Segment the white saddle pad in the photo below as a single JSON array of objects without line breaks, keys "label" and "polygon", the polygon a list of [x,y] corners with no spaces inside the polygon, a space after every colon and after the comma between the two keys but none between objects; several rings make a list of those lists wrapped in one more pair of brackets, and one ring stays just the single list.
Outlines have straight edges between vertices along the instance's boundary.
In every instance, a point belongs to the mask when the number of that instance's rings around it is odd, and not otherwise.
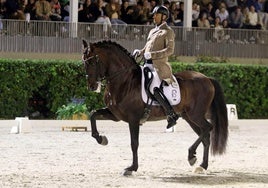
[{"label": "white saddle pad", "polygon": [[[179,85],[175,77],[173,75],[173,77],[176,82],[167,86],[163,86],[163,92],[166,97],[171,105],[177,105],[181,100],[180,90]],[[154,92],[153,91],[154,87],[159,87],[161,83],[161,81],[156,71],[153,71],[153,80],[150,87],[150,91],[153,95]],[[144,79],[143,67],[141,67],[142,71],[141,87],[142,89],[142,98],[145,103],[147,103],[147,101],[148,97],[145,91],[144,82],[145,77]],[[153,101],[152,105],[158,105],[160,104],[156,101]],[[151,99],[149,99],[149,104],[151,101]]]}]

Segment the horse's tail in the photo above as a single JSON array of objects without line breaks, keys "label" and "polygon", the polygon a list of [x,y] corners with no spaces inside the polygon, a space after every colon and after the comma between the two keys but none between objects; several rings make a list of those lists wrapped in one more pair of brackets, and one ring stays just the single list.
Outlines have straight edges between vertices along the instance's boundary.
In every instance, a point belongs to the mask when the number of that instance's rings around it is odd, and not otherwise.
[{"label": "horse's tail", "polygon": [[227,143],[228,135],[228,123],[227,110],[226,103],[225,103],[223,91],[220,85],[216,80],[212,79],[210,79],[213,84],[215,89],[215,93],[214,98],[211,105],[211,121],[213,125],[213,128],[211,132],[211,143],[212,145],[211,150],[213,155],[218,154],[222,154],[225,152]]}]

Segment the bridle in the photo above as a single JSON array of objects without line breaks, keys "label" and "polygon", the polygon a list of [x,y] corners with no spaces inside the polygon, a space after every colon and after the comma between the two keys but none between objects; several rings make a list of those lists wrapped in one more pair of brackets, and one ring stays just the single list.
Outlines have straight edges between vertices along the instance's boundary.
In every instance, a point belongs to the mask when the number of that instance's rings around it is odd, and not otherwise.
[{"label": "bridle", "polygon": [[[85,60],[84,57],[85,55],[86,57],[89,48],[87,48],[84,53],[83,58],[82,56],[82,61],[86,68],[86,64],[89,63],[88,61],[95,59],[97,60],[90,62],[91,63],[93,64],[94,62],[96,69],[95,78],[97,81],[98,82],[102,82],[100,81],[106,80],[110,81],[112,80],[123,73],[133,69],[136,68],[136,65],[128,67],[129,68],[122,68],[122,69],[115,72],[108,76],[102,75],[104,76],[100,76],[100,74],[96,74],[100,72],[101,68],[101,63],[99,58],[97,54],[94,55],[86,58]],[[86,76],[87,80],[89,79],[89,75],[87,73]]]},{"label": "bridle", "polygon": [[[86,64],[88,63],[95,64],[96,68],[95,75],[94,75],[95,77],[94,78],[98,81],[102,81],[104,79],[104,75],[103,77],[99,76],[101,75],[96,73],[99,73],[101,69],[100,70],[100,65],[101,63],[99,61],[98,55],[95,54],[95,55],[87,57],[88,58],[84,59],[84,56],[86,56],[88,51],[88,48],[87,48],[83,55],[82,60],[82,61],[84,64],[84,65],[86,69]],[[87,73],[87,69],[86,72],[86,76],[87,80],[90,78],[88,74]],[[89,61],[91,61],[89,60],[95,60],[91,62],[87,62]]]}]

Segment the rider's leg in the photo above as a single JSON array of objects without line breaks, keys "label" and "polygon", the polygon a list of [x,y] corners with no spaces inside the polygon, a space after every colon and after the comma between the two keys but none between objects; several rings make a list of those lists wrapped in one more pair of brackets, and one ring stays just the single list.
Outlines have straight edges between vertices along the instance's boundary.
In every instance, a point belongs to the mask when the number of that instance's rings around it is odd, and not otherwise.
[{"label": "rider's leg", "polygon": [[155,98],[164,109],[166,113],[167,117],[167,119],[168,123],[167,128],[170,128],[176,124],[176,121],[179,117],[175,112],[173,108],[170,104],[168,100],[161,90],[157,87],[155,87],[154,90],[154,96]]}]

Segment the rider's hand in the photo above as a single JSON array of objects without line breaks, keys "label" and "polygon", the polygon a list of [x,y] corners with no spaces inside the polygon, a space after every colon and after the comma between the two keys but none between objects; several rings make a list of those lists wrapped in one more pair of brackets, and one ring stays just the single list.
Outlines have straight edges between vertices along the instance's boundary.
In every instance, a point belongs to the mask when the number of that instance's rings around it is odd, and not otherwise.
[{"label": "rider's hand", "polygon": [[139,56],[140,56],[141,52],[139,49],[135,49],[132,54],[135,58]]},{"label": "rider's hand", "polygon": [[151,53],[149,52],[145,52],[144,54],[144,58],[147,60],[151,59],[152,57],[151,58]]}]

